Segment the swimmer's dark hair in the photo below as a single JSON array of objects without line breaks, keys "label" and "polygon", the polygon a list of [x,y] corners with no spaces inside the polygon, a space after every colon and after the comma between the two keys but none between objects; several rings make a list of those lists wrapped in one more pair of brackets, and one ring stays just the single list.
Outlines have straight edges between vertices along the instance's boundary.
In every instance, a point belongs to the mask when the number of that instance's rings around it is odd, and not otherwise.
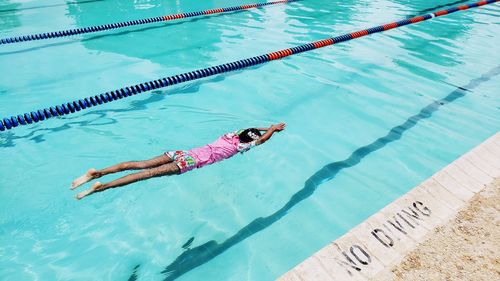
[{"label": "swimmer's dark hair", "polygon": [[253,138],[249,135],[253,134],[257,135],[260,138],[262,136],[260,131],[258,129],[254,128],[249,128],[244,130],[238,134],[239,139],[242,143],[246,143],[251,142],[256,140],[258,140]]}]

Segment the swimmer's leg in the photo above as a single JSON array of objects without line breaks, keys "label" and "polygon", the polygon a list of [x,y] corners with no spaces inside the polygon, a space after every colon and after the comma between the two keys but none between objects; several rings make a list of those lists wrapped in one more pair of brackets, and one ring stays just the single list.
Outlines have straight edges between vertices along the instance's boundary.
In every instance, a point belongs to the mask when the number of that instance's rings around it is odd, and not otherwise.
[{"label": "swimmer's leg", "polygon": [[101,170],[97,170],[93,168],[89,170],[83,175],[76,179],[72,182],[71,189],[74,189],[79,186],[87,182],[101,177],[108,174],[113,173],[120,172],[126,170],[132,170],[152,168],[169,163],[173,161],[170,157],[164,154],[148,160],[142,161],[132,161],[120,163],[103,169]]},{"label": "swimmer's leg", "polygon": [[150,169],[136,173],[128,175],[113,181],[104,184],[97,182],[89,189],[78,194],[75,198],[79,199],[96,192],[100,192],[105,190],[109,188],[113,188],[122,186],[139,181],[155,177],[170,175],[180,174],[180,170],[176,163],[168,163],[155,168]]}]

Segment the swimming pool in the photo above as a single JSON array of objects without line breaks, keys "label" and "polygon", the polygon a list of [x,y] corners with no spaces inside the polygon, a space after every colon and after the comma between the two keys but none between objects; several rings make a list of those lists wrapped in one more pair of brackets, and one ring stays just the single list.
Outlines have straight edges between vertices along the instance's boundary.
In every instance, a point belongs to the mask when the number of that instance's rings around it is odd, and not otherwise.
[{"label": "swimming pool", "polygon": [[[0,168],[0,279],[15,280],[170,280],[270,280],[277,277],[500,129],[500,56],[494,49],[500,42],[500,6],[495,4],[294,56],[268,64],[144,94],[76,114],[0,133],[2,164]],[[349,1],[304,0],[295,3],[233,13],[51,40],[0,46],[0,116],[8,116],[145,81],[252,56],[396,20],[454,1]],[[98,194],[77,202],[68,188],[71,180],[93,166],[99,168],[125,160],[149,158],[170,149],[195,147],[209,142],[225,132],[251,126],[262,126],[281,121],[288,122],[287,130],[251,152],[179,177],[161,178]],[[251,3],[256,1],[137,1],[133,2],[95,0],[63,5],[56,1],[3,1],[0,7],[0,33],[4,37]]]}]

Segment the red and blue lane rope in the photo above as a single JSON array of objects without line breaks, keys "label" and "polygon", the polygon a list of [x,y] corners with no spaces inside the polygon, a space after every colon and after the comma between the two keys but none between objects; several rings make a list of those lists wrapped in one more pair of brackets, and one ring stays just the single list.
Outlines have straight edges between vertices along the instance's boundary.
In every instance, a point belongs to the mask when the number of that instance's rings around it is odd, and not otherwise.
[{"label": "red and blue lane rope", "polygon": [[71,29],[59,31],[42,33],[30,35],[25,35],[8,38],[0,39],[0,45],[10,44],[31,41],[64,37],[82,34],[91,33],[114,29],[138,25],[168,21],[200,16],[224,13],[259,8],[271,5],[282,4],[300,1],[301,0],[279,0],[270,2],[249,4],[240,6],[213,9],[201,11],[168,15],[136,20],[101,25],[81,28]]},{"label": "red and blue lane rope", "polygon": [[265,63],[270,61],[280,59],[292,55],[347,41],[376,33],[382,32],[399,27],[424,21],[437,17],[468,9],[482,6],[500,1],[500,0],[485,0],[444,10],[378,26],[318,41],[258,56],[206,68],[138,84],[126,87],[116,90],[59,105],[6,118],[0,119],[0,131],[8,130],[21,125],[25,125],[40,122],[53,117],[68,115],[88,108],[117,100],[144,92],[198,79],[245,68]]}]

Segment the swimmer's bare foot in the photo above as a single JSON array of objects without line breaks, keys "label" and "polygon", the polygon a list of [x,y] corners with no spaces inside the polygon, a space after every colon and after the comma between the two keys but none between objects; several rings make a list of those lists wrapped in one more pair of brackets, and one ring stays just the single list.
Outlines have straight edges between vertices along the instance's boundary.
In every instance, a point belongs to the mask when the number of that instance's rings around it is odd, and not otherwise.
[{"label": "swimmer's bare foot", "polygon": [[81,192],[77,194],[76,199],[79,200],[86,196],[87,196],[95,192],[101,188],[103,184],[99,182],[97,182],[93,184],[91,188],[85,191]]},{"label": "swimmer's bare foot", "polygon": [[74,189],[83,184],[92,180],[93,179],[98,178],[98,172],[96,169],[92,168],[91,168],[83,175],[79,177],[73,181],[70,189]]}]

